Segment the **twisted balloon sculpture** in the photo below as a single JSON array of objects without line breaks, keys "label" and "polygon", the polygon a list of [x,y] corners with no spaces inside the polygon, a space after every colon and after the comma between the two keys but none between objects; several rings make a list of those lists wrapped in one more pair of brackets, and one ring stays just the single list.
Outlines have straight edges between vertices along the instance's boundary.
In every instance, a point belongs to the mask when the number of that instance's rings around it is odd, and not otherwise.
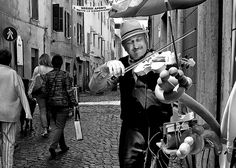
[{"label": "twisted balloon sculpture", "polygon": [[222,150],[222,145],[220,141],[220,126],[211,113],[199,103],[191,97],[184,92],[191,87],[192,81],[190,78],[185,76],[182,70],[180,70],[175,67],[171,67],[169,70],[163,69],[160,74],[160,78],[157,80],[157,84],[155,90],[155,94],[157,98],[161,101],[165,103],[170,103],[178,100],[198,114],[201,118],[205,120],[210,127],[203,126],[199,125],[195,125],[187,130],[184,131],[181,135],[180,142],[181,144],[177,147],[178,149],[173,150],[168,149],[163,142],[156,144],[161,148],[162,148],[165,153],[170,154],[176,154],[179,158],[183,158],[190,154],[196,154],[202,151],[205,145],[206,140],[211,143],[215,150],[215,152],[218,156]]}]

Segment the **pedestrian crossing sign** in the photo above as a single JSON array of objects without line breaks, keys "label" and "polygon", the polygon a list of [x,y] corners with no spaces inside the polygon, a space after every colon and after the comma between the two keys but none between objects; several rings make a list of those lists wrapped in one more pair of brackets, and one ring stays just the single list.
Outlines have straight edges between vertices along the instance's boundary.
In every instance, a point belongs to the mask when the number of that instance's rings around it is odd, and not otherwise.
[{"label": "pedestrian crossing sign", "polygon": [[15,28],[11,27],[6,27],[3,31],[3,37],[8,41],[14,41],[17,37],[17,32]]}]

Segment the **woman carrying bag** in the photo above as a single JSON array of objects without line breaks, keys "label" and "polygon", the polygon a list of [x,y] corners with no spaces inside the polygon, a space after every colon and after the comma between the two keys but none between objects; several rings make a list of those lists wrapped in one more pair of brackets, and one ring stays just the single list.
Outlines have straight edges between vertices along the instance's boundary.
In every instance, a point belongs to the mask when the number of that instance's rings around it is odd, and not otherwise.
[{"label": "woman carrying bag", "polygon": [[[42,94],[42,92],[40,88],[39,90],[34,93],[32,93],[33,97],[35,97],[37,101],[39,108],[40,114],[40,118],[42,129],[43,129],[41,134],[43,138],[44,137],[48,137],[48,133],[50,130],[50,118],[48,110],[46,106],[46,101]],[[53,69],[51,65],[51,60],[49,55],[47,54],[42,54],[39,59],[39,65],[36,67],[35,67],[32,78],[33,81],[38,74],[43,75],[44,75],[49,72]]]},{"label": "woman carrying bag", "polygon": [[54,118],[56,128],[55,128],[53,140],[50,146],[49,150],[50,154],[51,154],[50,159],[55,159],[56,155],[57,155],[56,151],[55,151],[58,145],[58,143],[61,149],[60,153],[64,153],[68,151],[70,149],[69,148],[66,144],[64,134],[64,130],[67,118],[71,107],[76,106],[78,106],[72,89],[72,79],[69,75],[69,73],[64,71],[60,70],[63,63],[63,58],[59,55],[55,55],[52,59],[53,70],[51,71],[45,75],[45,79],[43,83],[42,91],[44,94],[45,98],[47,98],[47,106],[52,114],[53,120]]}]

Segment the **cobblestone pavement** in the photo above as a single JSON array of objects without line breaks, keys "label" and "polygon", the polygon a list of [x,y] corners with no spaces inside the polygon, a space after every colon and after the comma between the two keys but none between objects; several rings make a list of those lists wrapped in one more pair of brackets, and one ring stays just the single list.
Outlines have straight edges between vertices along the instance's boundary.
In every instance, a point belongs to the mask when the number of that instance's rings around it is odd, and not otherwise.
[{"label": "cobblestone pavement", "polygon": [[[34,131],[26,136],[22,136],[19,132],[17,135],[17,142],[18,146],[15,151],[14,158],[14,168],[119,168],[118,157],[118,141],[120,129],[120,105],[81,105],[80,108],[82,126],[84,139],[81,141],[76,141],[73,122],[73,117],[68,120],[65,130],[65,134],[67,145],[71,148],[67,153],[56,158],[56,160],[48,160],[50,153],[49,155],[48,149],[53,136],[54,123],[51,121],[52,131],[47,139],[41,137],[40,133],[41,131],[38,108],[36,109],[33,117],[34,127]],[[81,94],[80,98],[80,102],[84,102],[115,101],[119,100],[119,92],[114,91],[107,95],[99,95]]]}]

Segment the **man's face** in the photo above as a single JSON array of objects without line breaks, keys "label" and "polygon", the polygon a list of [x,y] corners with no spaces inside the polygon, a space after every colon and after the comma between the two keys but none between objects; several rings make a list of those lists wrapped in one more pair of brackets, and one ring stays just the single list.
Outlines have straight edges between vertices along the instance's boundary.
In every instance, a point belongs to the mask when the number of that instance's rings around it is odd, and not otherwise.
[{"label": "man's face", "polygon": [[144,33],[142,34],[135,35],[131,37],[124,41],[123,45],[128,54],[130,55],[131,59],[135,60],[139,60],[146,52],[147,50],[147,43],[146,36]]}]

